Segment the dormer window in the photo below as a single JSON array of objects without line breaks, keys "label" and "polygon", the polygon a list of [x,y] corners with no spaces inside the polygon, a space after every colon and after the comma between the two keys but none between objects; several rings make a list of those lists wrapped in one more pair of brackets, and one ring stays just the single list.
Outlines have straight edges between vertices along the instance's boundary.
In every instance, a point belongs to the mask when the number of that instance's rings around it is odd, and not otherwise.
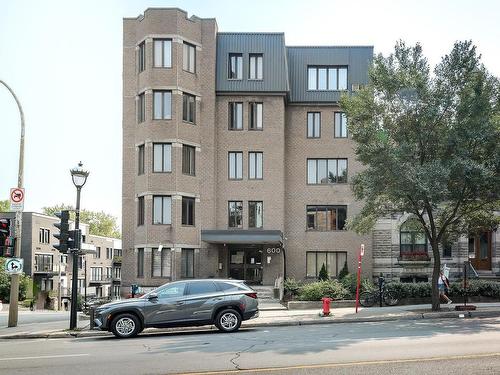
[{"label": "dormer window", "polygon": [[264,79],[263,78],[263,55],[261,54],[250,54],[249,59],[249,79],[260,80]]},{"label": "dormer window", "polygon": [[241,80],[243,75],[243,59],[242,54],[229,54],[228,69],[228,79],[230,79]]},{"label": "dormer window", "polygon": [[347,67],[327,66],[308,66],[308,90],[335,91],[347,90]]}]

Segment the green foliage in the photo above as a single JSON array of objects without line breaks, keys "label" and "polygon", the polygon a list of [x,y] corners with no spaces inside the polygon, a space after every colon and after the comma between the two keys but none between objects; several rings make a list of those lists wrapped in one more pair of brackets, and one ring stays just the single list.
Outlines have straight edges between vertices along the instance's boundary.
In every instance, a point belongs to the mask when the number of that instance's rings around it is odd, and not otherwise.
[{"label": "green foliage", "polygon": [[343,267],[339,273],[338,278],[340,280],[342,280],[345,276],[349,274],[347,262],[347,260],[346,260]]},{"label": "green foliage", "polygon": [[[339,281],[348,292],[346,298],[350,299],[354,299],[356,295],[357,281],[357,275],[353,274],[347,274]],[[360,292],[367,291],[375,290],[375,286],[371,280],[365,278],[361,280],[360,287]]]},{"label": "green foliage", "polygon": [[328,280],[329,278],[328,272],[327,272],[325,263],[323,263],[319,273],[318,278],[319,280],[324,281]]},{"label": "green foliage", "polygon": [[[86,210],[80,210],[80,221],[89,225],[89,230],[90,234],[108,237],[119,238],[121,237],[115,217],[104,212],[98,212]],[[53,216],[62,210],[70,210],[70,216],[71,220],[75,219],[74,207],[70,205],[61,204],[50,207],[46,207],[42,208],[44,214]]]},{"label": "green foliage", "polygon": [[9,200],[0,200],[0,212],[8,212],[10,208],[10,204]]},{"label": "green foliage", "polygon": [[295,296],[298,294],[299,290],[303,284],[303,283],[293,278],[286,278],[284,282],[284,289],[285,293],[291,296]]},{"label": "green foliage", "polygon": [[[431,297],[431,285],[429,282],[415,283],[408,283],[392,282],[386,284],[386,289],[395,292],[398,298],[412,298]],[[482,296],[500,298],[500,283],[491,281],[479,280],[469,280],[467,294],[471,296]],[[450,282],[449,295],[452,296],[464,296],[463,282]]]},{"label": "green foliage", "polygon": [[[410,213],[418,220],[433,249],[434,263],[433,281],[436,281],[440,267],[439,244],[443,238],[454,239],[471,231],[490,229],[499,224],[500,217],[493,214],[494,209],[499,207],[500,162],[500,83],[483,66],[472,42],[456,42],[450,53],[436,66],[432,75],[427,61],[419,44],[409,48],[404,42],[398,42],[393,53],[387,57],[381,55],[375,56],[370,73],[370,83],[354,95],[342,95],[341,104],[349,119],[349,131],[355,143],[357,159],[364,165],[364,169],[350,179],[355,198],[365,203],[360,213],[348,222],[348,228],[361,233],[369,233],[378,218],[395,213]],[[433,309],[438,309],[439,303],[436,284],[433,289]]]},{"label": "green foliage", "polygon": [[344,299],[349,293],[338,280],[330,280],[328,281],[320,281],[306,284],[300,288],[299,293],[299,299],[307,301],[318,301],[325,297],[329,297],[333,299]]},{"label": "green foliage", "polygon": [[[9,274],[5,270],[5,266],[6,258],[0,258],[0,300],[8,302],[10,299],[10,284],[11,278]],[[31,279],[23,273],[20,278],[19,287],[19,300],[21,301],[25,299],[27,295],[29,288],[31,284]]]}]

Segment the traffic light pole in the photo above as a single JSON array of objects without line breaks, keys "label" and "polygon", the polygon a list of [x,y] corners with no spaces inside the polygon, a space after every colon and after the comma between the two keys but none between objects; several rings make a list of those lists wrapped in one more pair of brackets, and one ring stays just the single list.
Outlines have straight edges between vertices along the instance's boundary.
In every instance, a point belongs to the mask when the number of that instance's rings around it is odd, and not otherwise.
[{"label": "traffic light pole", "polygon": [[[18,301],[20,274],[13,274],[11,277],[11,283],[9,307],[8,327],[16,327],[18,322]],[[20,151],[19,158],[18,183],[18,188],[23,188],[24,157],[24,148],[25,126],[23,109],[17,97],[13,91],[4,81],[0,80],[1,85],[2,84],[7,88],[14,98],[17,104],[20,113],[21,123]],[[16,229],[15,238],[16,238],[14,255],[17,259],[21,257],[22,222],[22,211],[16,211],[15,231]]]},{"label": "traffic light pole", "polygon": [[[81,244],[80,238],[76,239],[75,238],[76,248],[71,250],[72,256],[72,277],[71,300],[70,326],[70,330],[77,328],[77,304],[78,272],[78,260]],[[78,235],[80,216],[80,197],[81,187],[77,187],[77,198],[75,214],[75,230]]]}]

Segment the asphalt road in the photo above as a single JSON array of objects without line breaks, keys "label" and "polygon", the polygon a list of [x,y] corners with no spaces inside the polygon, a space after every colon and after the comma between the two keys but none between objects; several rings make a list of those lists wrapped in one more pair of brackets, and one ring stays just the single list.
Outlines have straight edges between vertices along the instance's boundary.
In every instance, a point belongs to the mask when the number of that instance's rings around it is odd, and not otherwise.
[{"label": "asphalt road", "polygon": [[[500,373],[500,318],[488,319],[463,319],[340,324],[250,329],[245,329],[233,334],[226,334],[205,330],[177,333],[141,335],[134,339],[120,340],[109,337],[70,339],[0,340],[0,374],[108,374],[162,374],[213,371],[214,375],[236,370],[254,369],[251,374],[385,374],[491,374]],[[239,370],[240,374],[251,373]]]}]

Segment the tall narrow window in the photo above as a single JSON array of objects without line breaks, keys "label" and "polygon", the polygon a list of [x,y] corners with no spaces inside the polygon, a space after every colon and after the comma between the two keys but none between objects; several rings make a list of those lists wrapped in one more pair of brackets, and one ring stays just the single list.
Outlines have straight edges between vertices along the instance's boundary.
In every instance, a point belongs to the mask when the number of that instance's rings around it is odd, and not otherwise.
[{"label": "tall narrow window", "polygon": [[154,39],[154,67],[158,67],[169,68],[172,66],[171,51],[171,39]]},{"label": "tall narrow window", "polygon": [[195,174],[195,147],[190,146],[186,145],[183,145],[182,173],[194,176]]},{"label": "tall narrow window", "polygon": [[144,277],[144,248],[138,248],[137,251],[137,277]]},{"label": "tall narrow window", "polygon": [[195,46],[192,45],[184,42],[183,47],[183,69],[188,72],[195,73],[196,55],[196,50]]},{"label": "tall narrow window", "polygon": [[172,172],[171,165],[171,150],[172,146],[168,143],[154,143],[153,146],[153,172]]},{"label": "tall narrow window", "polygon": [[261,201],[249,201],[249,222],[248,224],[249,228],[262,228],[263,226],[263,202]]},{"label": "tall narrow window", "polygon": [[144,168],[145,162],[144,158],[145,152],[145,145],[142,145],[138,146],[138,175],[140,175],[144,174]]},{"label": "tall narrow window", "polygon": [[249,57],[249,79],[256,79],[260,80],[263,79],[263,58],[262,54],[250,54]]},{"label": "tall narrow window", "polygon": [[142,93],[138,95],[137,104],[137,122],[140,123],[144,122],[145,120],[145,95],[146,94]]},{"label": "tall narrow window", "polygon": [[228,226],[231,228],[242,228],[243,201],[229,201],[228,204]]},{"label": "tall narrow window", "polygon": [[146,62],[145,42],[142,42],[138,47],[138,51],[137,55],[138,59],[138,71],[139,73],[145,70]]},{"label": "tall narrow window", "polygon": [[144,198],[143,196],[139,197],[138,196],[137,213],[137,225],[139,226],[144,225],[144,215],[145,211]]},{"label": "tall narrow window", "polygon": [[249,129],[252,130],[262,130],[263,126],[263,103],[262,103],[253,102],[249,104],[249,116],[250,114]]},{"label": "tall narrow window", "polygon": [[186,225],[193,226],[195,225],[195,198],[187,197],[182,197],[182,225]]},{"label": "tall narrow window", "polygon": [[170,270],[171,254],[170,249],[164,248],[160,250],[157,248],[152,248],[152,257],[151,255],[152,263],[152,277],[170,277]]},{"label": "tall narrow window", "polygon": [[335,122],[335,132],[334,136],[337,138],[346,138],[347,136],[347,119],[345,113],[341,112],[335,112],[334,120]]},{"label": "tall narrow window", "polygon": [[232,130],[242,130],[243,128],[243,103],[237,102],[233,102],[229,103],[229,129]]},{"label": "tall narrow window", "polygon": [[182,249],[181,252],[181,278],[193,278],[194,276],[194,249]]},{"label": "tall narrow window", "polygon": [[307,115],[307,137],[310,138],[319,138],[321,134],[321,116],[320,112],[308,112]]},{"label": "tall narrow window", "polygon": [[242,169],[243,165],[242,161],[243,153],[241,152],[229,152],[228,155],[228,165],[229,173],[228,175],[229,179],[242,179]]},{"label": "tall narrow window", "polygon": [[195,123],[196,103],[195,96],[188,94],[184,93],[183,96],[183,120],[191,123]]},{"label": "tall narrow window", "polygon": [[153,91],[154,102],[153,103],[153,119],[171,119],[171,91]]},{"label": "tall narrow window", "polygon": [[261,152],[249,152],[249,172],[248,178],[251,179],[262,179],[263,177],[263,153]]},{"label": "tall narrow window", "polygon": [[228,69],[228,79],[236,79],[240,80],[242,79],[243,65],[243,61],[242,54],[229,54]]},{"label": "tall narrow window", "polygon": [[171,196],[153,196],[153,224],[171,224]]}]

